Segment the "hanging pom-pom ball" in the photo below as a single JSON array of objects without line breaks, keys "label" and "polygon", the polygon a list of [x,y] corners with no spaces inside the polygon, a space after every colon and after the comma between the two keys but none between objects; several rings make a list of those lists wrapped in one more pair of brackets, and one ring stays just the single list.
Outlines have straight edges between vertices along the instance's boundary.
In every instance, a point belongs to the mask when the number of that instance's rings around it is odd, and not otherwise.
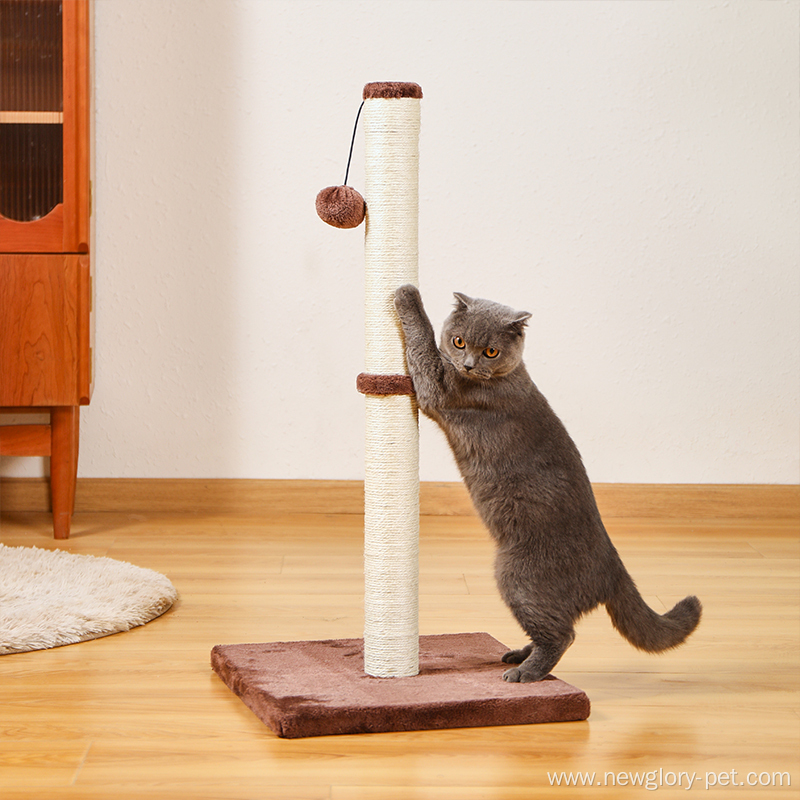
[{"label": "hanging pom-pom ball", "polygon": [[327,187],[319,192],[316,198],[316,210],[320,218],[325,222],[335,227],[345,229],[357,227],[364,220],[366,212],[366,204],[362,195],[347,184],[358,122],[363,106],[363,101],[357,113],[352,136],[346,171],[343,185]]},{"label": "hanging pom-pom ball", "polygon": [[319,217],[325,222],[335,227],[345,229],[357,227],[365,219],[366,204],[362,195],[352,187],[345,185],[327,187],[319,192],[316,198],[316,210]]}]

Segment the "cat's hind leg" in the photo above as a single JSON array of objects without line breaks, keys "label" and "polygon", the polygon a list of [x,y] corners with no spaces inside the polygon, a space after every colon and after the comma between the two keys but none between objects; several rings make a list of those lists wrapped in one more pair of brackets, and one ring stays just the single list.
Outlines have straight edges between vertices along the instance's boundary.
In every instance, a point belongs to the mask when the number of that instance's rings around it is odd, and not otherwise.
[{"label": "cat's hind leg", "polygon": [[[508,682],[519,682],[523,683],[540,681],[551,672],[575,638],[573,631],[561,638],[532,644],[522,650],[509,652],[502,659],[507,663],[516,663],[520,665],[507,670],[503,674],[503,679]],[[520,662],[507,660],[507,656],[517,656],[528,650],[528,655]]]}]

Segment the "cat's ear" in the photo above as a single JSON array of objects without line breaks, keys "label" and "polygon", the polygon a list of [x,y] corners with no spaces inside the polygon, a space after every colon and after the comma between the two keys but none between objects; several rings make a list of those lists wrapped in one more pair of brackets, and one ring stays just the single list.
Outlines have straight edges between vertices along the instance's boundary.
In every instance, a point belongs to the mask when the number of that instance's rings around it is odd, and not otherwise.
[{"label": "cat's ear", "polygon": [[473,303],[473,299],[466,295],[458,292],[454,292],[454,296],[457,302],[455,303],[456,310],[464,310],[468,308]]},{"label": "cat's ear", "polygon": [[532,314],[528,312],[515,312],[513,316],[507,324],[508,328],[519,335],[523,334],[525,326],[527,325],[527,321],[531,318]]}]

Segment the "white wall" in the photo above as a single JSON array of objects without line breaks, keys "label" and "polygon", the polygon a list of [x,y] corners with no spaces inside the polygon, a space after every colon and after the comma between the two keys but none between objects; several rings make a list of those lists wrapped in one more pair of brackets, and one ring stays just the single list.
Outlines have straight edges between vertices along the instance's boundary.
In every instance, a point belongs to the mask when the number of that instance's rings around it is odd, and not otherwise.
[{"label": "white wall", "polygon": [[[313,212],[317,190],[342,181],[351,131],[364,83],[375,80],[414,80],[422,85],[420,263],[422,290],[437,328],[448,311],[454,289],[533,311],[526,352],[530,373],[572,432],[594,481],[791,483],[799,480],[800,246],[798,239],[799,5],[798,1],[554,2],[330,2],[235,0],[98,0],[96,10],[97,158],[97,387],[91,407],[82,411],[80,476],[93,477],[362,478],[363,400],[353,386],[362,365],[363,229],[340,231],[324,225]],[[421,473],[424,480],[458,479],[442,436],[423,420]],[[43,474],[39,460],[3,459],[3,475]],[[359,132],[350,183],[363,187],[363,132]]]}]

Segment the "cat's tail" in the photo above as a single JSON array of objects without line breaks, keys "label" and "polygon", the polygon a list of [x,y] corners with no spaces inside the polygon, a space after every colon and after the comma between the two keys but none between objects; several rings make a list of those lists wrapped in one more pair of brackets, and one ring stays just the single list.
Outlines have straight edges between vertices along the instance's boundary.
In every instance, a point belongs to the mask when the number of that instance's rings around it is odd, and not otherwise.
[{"label": "cat's tail", "polygon": [[606,607],[614,627],[635,647],[648,652],[659,652],[679,646],[695,630],[701,618],[702,606],[698,598],[694,596],[689,596],[680,601],[669,611],[661,615],[652,610],[644,601],[630,576],[624,571],[613,596],[606,602]]}]

